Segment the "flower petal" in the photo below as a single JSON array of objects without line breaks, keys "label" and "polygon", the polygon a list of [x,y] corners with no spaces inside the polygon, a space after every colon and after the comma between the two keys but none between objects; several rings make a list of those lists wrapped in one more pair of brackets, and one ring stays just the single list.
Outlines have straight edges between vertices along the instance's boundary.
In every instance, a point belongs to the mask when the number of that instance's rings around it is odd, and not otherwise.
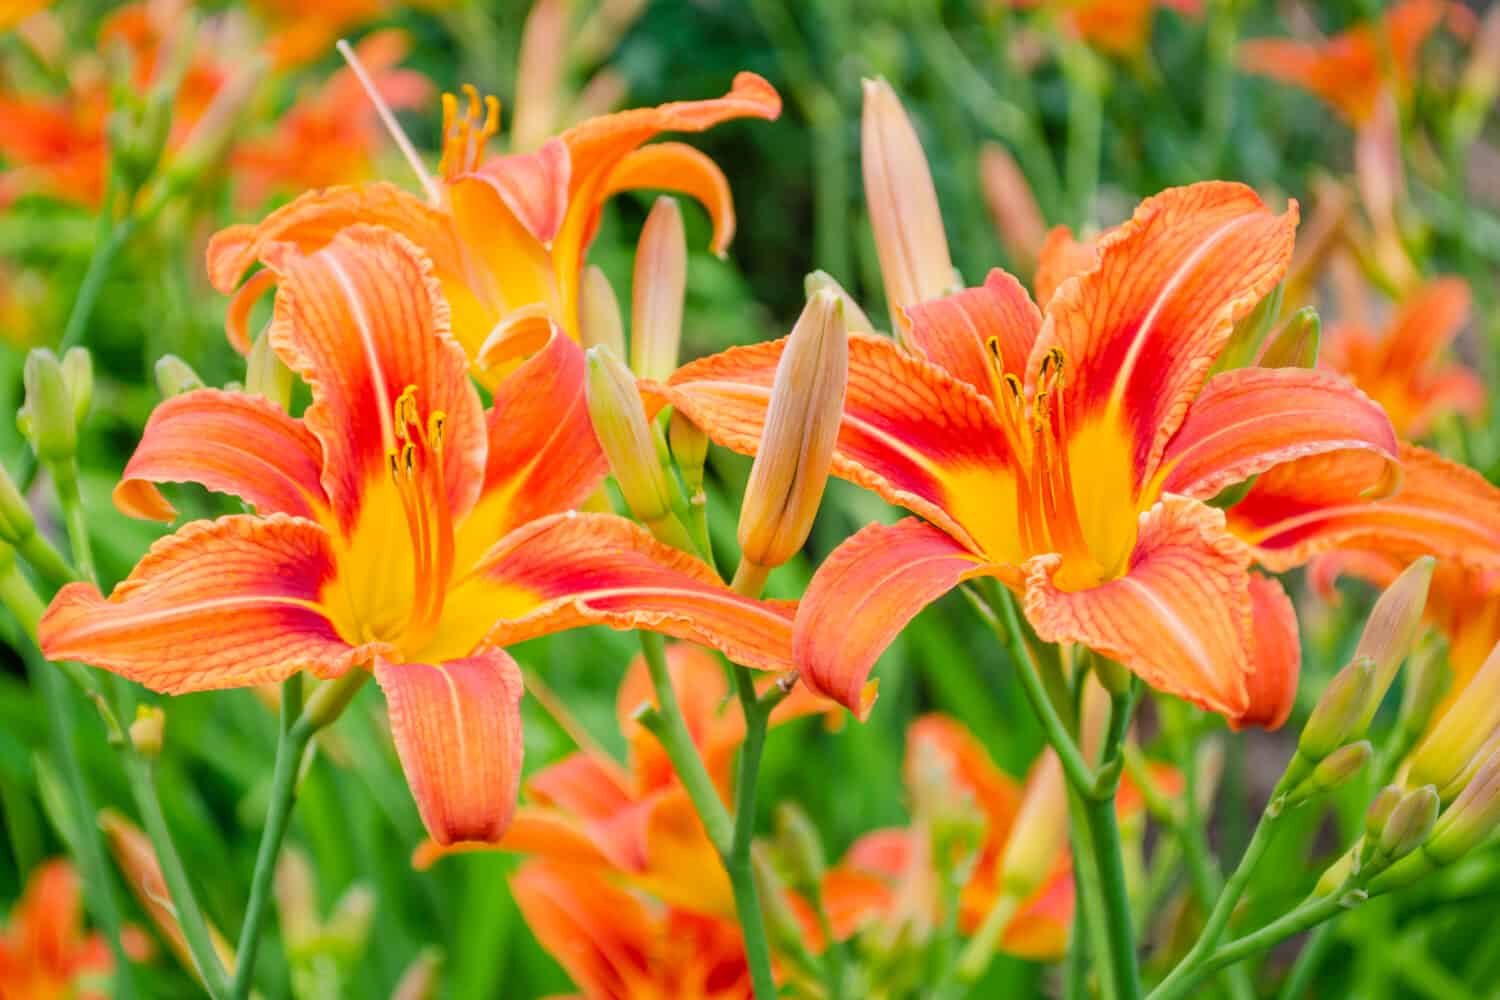
[{"label": "flower petal", "polygon": [[[851,333],[844,416],[832,465],[833,474],[852,481],[924,517],[972,547],[1002,561],[1020,558],[1020,544],[1015,535],[1017,491],[1003,432],[989,400],[940,367],[909,354],[883,337]],[[665,385],[642,381],[642,390],[652,411],[670,402],[718,443],[742,454],[754,454],[759,445],[775,371],[786,342],[782,340],[729,350],[680,368]]]},{"label": "flower petal", "polygon": [[993,338],[996,342],[1004,372],[1022,374],[1043,319],[1020,282],[1005,272],[994,268],[983,285],[913,306],[908,311],[912,326],[903,336],[903,343],[994,401],[993,393],[997,378],[988,343]]},{"label": "flower petal", "polygon": [[153,484],[165,482],[195,482],[215,491],[233,494],[263,514],[282,513],[317,521],[329,505],[321,483],[322,451],[319,442],[302,424],[263,397],[204,388],[166,399],[152,412],[140,441],[112,495],[116,506],[130,516],[167,521],[177,514]]},{"label": "flower petal", "polygon": [[1379,454],[1394,463],[1399,445],[1392,424],[1378,405],[1346,379],[1333,373],[1296,368],[1244,368],[1225,372],[1210,378],[1162,457],[1163,490],[1206,500],[1227,487],[1289,460],[1332,451],[1357,449]]},{"label": "flower petal", "polygon": [[687,195],[697,200],[708,210],[712,225],[711,249],[716,255],[724,256],[735,232],[736,220],[729,183],[722,171],[712,159],[696,148],[680,142],[660,142],[641,147],[624,156],[610,172],[604,193],[605,198],[626,190],[659,189]]},{"label": "flower petal", "polygon": [[1248,707],[1244,713],[1229,720],[1230,728],[1237,730],[1251,726],[1274,730],[1284,724],[1295,703],[1300,669],[1301,651],[1297,619],[1293,605],[1280,584],[1275,580],[1253,571],[1249,578],[1249,589],[1252,606],[1252,624],[1253,642],[1250,655],[1250,673],[1247,679]]},{"label": "flower petal", "polygon": [[605,624],[618,629],[647,629],[716,648],[734,661],[753,668],[791,670],[791,630],[794,608],[783,602],[753,600],[734,593],[702,561],[659,542],[637,524],[612,514],[569,513],[536,520],[507,535],[487,553],[467,584],[450,593],[449,604],[455,614],[500,619],[486,639],[499,646],[588,624]]},{"label": "flower petal", "polygon": [[940,530],[913,518],[892,525],[870,524],[840,545],[819,568],[808,587],[797,616],[793,646],[800,675],[812,690],[835,700],[860,716],[869,711],[863,695],[866,680],[880,654],[922,608],[965,580],[995,573],[998,569]]},{"label": "flower petal", "polygon": [[340,637],[319,603],[321,589],[334,573],[328,532],[314,523],[277,514],[265,518],[241,515],[192,523],[158,542],[106,600],[91,584],[67,584],[52,601],[39,626],[40,647],[50,660],[79,660],[116,673],[164,694],[244,686],[282,680],[305,668],[329,678],[369,659],[379,646],[352,647]]},{"label": "flower petal", "polygon": [[1470,318],[1472,298],[1467,284],[1462,278],[1446,277],[1427,282],[1403,301],[1386,337],[1384,363],[1389,374],[1407,377],[1432,365],[1441,353],[1458,335]]},{"label": "flower petal", "polygon": [[534,152],[521,153],[492,157],[476,170],[455,178],[455,189],[468,180],[485,186],[514,216],[535,241],[546,245],[556,236],[567,208],[571,163],[567,146],[559,140],[553,138]]},{"label": "flower petal", "polygon": [[1036,303],[1045,310],[1059,287],[1067,280],[1098,266],[1098,240],[1076,240],[1067,226],[1059,225],[1049,231],[1038,253],[1038,260],[1033,282]]},{"label": "flower petal", "polygon": [[489,442],[481,499],[461,527],[457,565],[470,565],[489,545],[512,530],[535,519],[578,507],[600,486],[609,468],[598,444],[588,412],[584,392],[585,366],[582,350],[554,324],[546,345],[508,376],[495,390],[492,406],[485,415]]},{"label": "flower petal", "polygon": [[1385,461],[1371,453],[1356,451],[1337,452],[1281,465],[1259,476],[1246,495],[1228,511],[1230,529],[1255,547],[1257,560],[1274,571],[1292,568],[1321,553],[1338,548],[1361,548],[1383,553],[1404,565],[1426,553],[1476,569],[1500,568],[1500,491],[1476,472],[1414,445],[1402,444],[1399,454],[1401,473],[1399,490],[1383,499],[1371,499],[1371,493],[1384,482]]},{"label": "flower petal", "polygon": [[1021,791],[1017,781],[1000,769],[974,734],[955,718],[937,713],[928,713],[912,721],[908,728],[904,779],[908,789],[918,789],[927,778],[923,771],[938,762],[943,768],[945,779],[953,783],[953,790],[971,801],[984,815],[986,843],[1000,845],[1006,841],[1021,801]]},{"label": "flower petal", "polygon": [[391,731],[408,782],[429,835],[441,846],[463,841],[498,842],[504,834],[516,809],[523,751],[519,705],[523,690],[519,668],[508,654],[498,649],[439,664],[395,663],[378,657],[374,673],[388,701]]},{"label": "flower petal", "polygon": [[1060,556],[1038,556],[1029,562],[1025,596],[1026,613],[1040,638],[1048,642],[1079,642],[1125,665],[1156,689],[1183,698],[1208,710],[1235,717],[1248,709],[1247,679],[1251,638],[1251,608],[1248,571],[1251,550],[1225,531],[1223,513],[1198,502],[1169,495],[1141,516],[1139,536],[1126,575],[1096,588],[1067,592],[1055,587],[1051,578]]},{"label": "flower petal", "polygon": [[394,416],[394,403],[408,387],[416,387],[416,410],[424,425],[436,412],[446,414],[442,451],[448,503],[455,521],[462,517],[479,497],[487,445],[480,400],[468,376],[468,360],[449,332],[449,310],[432,275],[432,265],[413,243],[391,230],[361,225],[343,230],[321,249],[306,255],[287,243],[265,247],[265,259],[282,281],[269,334],[273,348],[312,387],[313,399],[302,420],[324,447],[323,483],[342,529],[352,531],[366,489],[389,481],[388,456],[399,449]]},{"label": "flower petal", "polygon": [[[1113,463],[1134,482],[1104,483],[1093,493],[1099,503],[1117,503],[1117,493],[1139,489],[1154,473],[1159,457],[1179,427],[1237,321],[1277,284],[1289,263],[1297,217],[1295,201],[1282,216],[1273,215],[1251,189],[1240,184],[1209,182],[1168,190],[1141,203],[1130,221],[1099,239],[1099,266],[1063,283],[1047,305],[1046,318],[1025,376],[1034,384],[1044,357],[1055,348],[1063,351],[1065,380],[1059,392],[1073,436],[1073,461],[1090,462],[1076,453],[1104,428],[1110,450],[1123,449],[1128,464]],[[1081,509],[1084,523],[1102,520]],[[1079,501],[1086,508],[1092,503],[1087,493]]]}]

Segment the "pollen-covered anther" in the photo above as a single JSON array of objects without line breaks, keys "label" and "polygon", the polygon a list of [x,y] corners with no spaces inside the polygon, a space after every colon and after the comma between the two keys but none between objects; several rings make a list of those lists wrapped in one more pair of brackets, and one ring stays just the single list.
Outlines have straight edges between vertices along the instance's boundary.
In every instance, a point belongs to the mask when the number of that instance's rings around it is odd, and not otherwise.
[{"label": "pollen-covered anther", "polygon": [[476,169],[483,158],[486,141],[499,132],[500,108],[498,99],[493,96],[485,96],[482,100],[476,88],[467,83],[461,88],[467,103],[460,116],[458,96],[447,92],[442,96],[444,145],[439,171],[449,181],[459,175]]},{"label": "pollen-covered anther", "polygon": [[413,578],[412,601],[409,621],[401,641],[409,653],[419,648],[436,630],[452,571],[454,540],[442,451],[447,414],[436,409],[423,420],[418,407],[416,386],[408,386],[393,404],[394,432],[400,446],[387,450],[387,461],[408,528],[412,554]]}]

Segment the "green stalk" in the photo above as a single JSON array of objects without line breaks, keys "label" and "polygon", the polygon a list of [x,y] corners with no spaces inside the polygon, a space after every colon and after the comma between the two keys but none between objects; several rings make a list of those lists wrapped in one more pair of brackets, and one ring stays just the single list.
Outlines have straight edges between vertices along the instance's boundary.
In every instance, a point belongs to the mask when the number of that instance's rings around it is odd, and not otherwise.
[{"label": "green stalk", "polygon": [[[131,961],[123,946],[122,919],[114,881],[110,876],[97,826],[91,821],[95,812],[80,763],[70,738],[71,728],[65,708],[65,691],[50,668],[27,655],[28,672],[32,681],[40,688],[47,709],[52,740],[63,778],[74,801],[80,823],[76,838],[86,886],[94,890],[89,894],[95,914],[107,937],[116,970],[113,984],[121,998],[130,998],[136,994]],[[11,557],[12,561],[0,578],[0,602],[9,608],[34,642],[43,607],[42,603]]]},{"label": "green stalk", "polygon": [[1309,936],[1295,962],[1280,995],[1280,1000],[1299,1000],[1311,985],[1318,968],[1334,942],[1331,925],[1325,924],[1315,929]]},{"label": "green stalk", "polygon": [[1076,231],[1088,223],[1094,196],[1098,186],[1102,147],[1103,112],[1098,69],[1093,62],[1093,55],[1083,43],[1066,43],[1060,54],[1061,65],[1068,87],[1067,139],[1065,163],[1066,185],[1073,225]]},{"label": "green stalk", "polygon": [[1362,894],[1339,891],[1326,897],[1306,902],[1275,921],[1214,951],[1197,964],[1190,967],[1185,963],[1181,965],[1149,995],[1148,1000],[1171,1000],[1188,995],[1202,978],[1213,972],[1263,951],[1285,939],[1319,925],[1362,901]]},{"label": "green stalk", "polygon": [[771,967],[770,953],[752,870],[750,849],[753,835],[758,774],[768,726],[769,710],[760,703],[755,690],[754,680],[748,669],[736,664],[733,669],[739,701],[746,720],[746,736],[740,752],[736,788],[736,806],[731,851],[724,861],[732,886],[756,1000],[774,998],[777,994]]},{"label": "green stalk", "polygon": [[1114,986],[1114,996],[1122,1000],[1139,1000],[1142,994],[1130,908],[1116,815],[1115,789],[1112,785],[1105,797],[1078,788],[1070,799],[1070,815],[1075,825],[1083,824],[1092,854],[1092,864],[1097,870],[1097,890],[1100,895],[1099,906],[1105,926],[1102,933],[1106,943],[1105,962]]}]

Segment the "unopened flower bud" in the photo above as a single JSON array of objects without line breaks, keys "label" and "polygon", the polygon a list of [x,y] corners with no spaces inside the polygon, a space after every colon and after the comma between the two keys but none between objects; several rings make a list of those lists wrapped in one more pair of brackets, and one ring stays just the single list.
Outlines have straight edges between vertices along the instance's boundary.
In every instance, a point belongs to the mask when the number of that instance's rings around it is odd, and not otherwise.
[{"label": "unopened flower bud", "polygon": [[805,297],[810,300],[819,292],[828,292],[837,296],[843,305],[846,327],[850,333],[859,332],[871,333],[875,331],[875,327],[865,312],[848,291],[832,276],[825,271],[817,270],[805,275],[804,284]]},{"label": "unopened flower bud", "polygon": [[64,460],[76,453],[76,428],[75,409],[57,356],[46,348],[35,348],[28,354],[23,371],[25,402],[17,417],[18,425],[29,440],[38,458],[45,463]]},{"label": "unopened flower bud", "polygon": [[288,845],[283,849],[274,869],[272,887],[283,939],[290,953],[300,953],[315,938],[319,930],[316,884],[311,863],[303,850],[295,845]]},{"label": "unopened flower bud", "polygon": [[979,176],[983,197],[988,207],[996,230],[1018,274],[1029,274],[1034,271],[1039,251],[1046,237],[1047,227],[1030,185],[1014,159],[1004,147],[992,142],[982,145],[979,158]]},{"label": "unopened flower bud", "polygon": [[1423,556],[1408,566],[1382,594],[1373,608],[1354,653],[1355,658],[1368,657],[1374,665],[1374,673],[1362,712],[1357,721],[1356,733],[1363,733],[1373,719],[1402,662],[1412,649],[1420,629],[1435,562],[1431,556]]},{"label": "unopened flower bud", "polygon": [[1447,693],[1452,681],[1452,671],[1438,643],[1424,641],[1413,655],[1407,666],[1407,677],[1403,687],[1397,723],[1397,736],[1403,749],[1410,749],[1429,731],[1437,708]]},{"label": "unopened flower bud", "polygon": [[263,396],[282,410],[289,409],[292,387],[292,373],[271,348],[269,335],[263,334],[256,338],[247,361],[247,370],[245,388],[248,393]]},{"label": "unopened flower bud", "polygon": [[586,267],[581,282],[579,308],[580,341],[585,349],[600,345],[607,347],[619,357],[626,356],[625,336],[619,303],[609,279],[599,267],[591,265]]},{"label": "unopened flower bud", "polygon": [[1386,785],[1376,794],[1366,812],[1364,826],[1365,837],[1372,841],[1378,841],[1391,815],[1403,797],[1402,789],[1396,785]]},{"label": "unopened flower bud", "polygon": [[595,346],[587,352],[586,396],[593,428],[631,513],[664,541],[682,547],[687,535],[672,511],[670,488],[633,375],[607,347]]},{"label": "unopened flower bud", "polygon": [[1309,776],[1288,794],[1287,805],[1294,805],[1331,791],[1349,781],[1365,767],[1373,756],[1373,748],[1367,740],[1339,748],[1320,761]]},{"label": "unopened flower bud", "polygon": [[1500,644],[1497,644],[1454,703],[1412,755],[1408,781],[1417,784],[1432,784],[1441,790],[1447,788],[1475,758],[1481,748],[1500,727]]},{"label": "unopened flower bud", "polygon": [[1391,813],[1381,832],[1379,842],[1379,851],[1381,858],[1391,863],[1404,857],[1420,846],[1432,830],[1437,819],[1440,805],[1436,789],[1427,784],[1405,795]]},{"label": "unopened flower bud", "polygon": [[676,464],[691,502],[702,502],[703,476],[709,441],[705,432],[679,411],[674,410],[668,425],[668,436],[671,454]]},{"label": "unopened flower bud", "polygon": [[787,341],[775,374],[765,424],[745,492],[737,535],[744,559],[757,566],[771,569],[789,560],[806,541],[825,488],[842,417],[848,370],[848,342],[842,306],[837,296],[821,291],[808,302]]},{"label": "unopened flower bud", "polygon": [[1116,696],[1124,694],[1128,690],[1133,674],[1117,661],[1103,655],[1093,655],[1092,660],[1093,671],[1103,689],[1110,694]]},{"label": "unopened flower bud", "polygon": [[204,388],[205,384],[192,367],[176,355],[165,354],[156,362],[154,370],[156,383],[162,396],[168,398],[188,392]]},{"label": "unopened flower bud", "polygon": [[1001,882],[1004,892],[1019,899],[1028,898],[1050,874],[1067,838],[1067,802],[1064,778],[1059,757],[1048,747],[1033,766],[1025,786],[1022,799],[1005,846],[1000,866]]},{"label": "unopened flower bud", "polygon": [[128,729],[131,742],[137,752],[147,759],[153,759],[159,755],[163,744],[165,720],[164,711],[158,706],[138,705],[136,711],[136,717]]},{"label": "unopened flower bud", "polygon": [[368,941],[374,918],[376,898],[369,886],[362,884],[355,884],[348,889],[336,904],[333,913],[322,929],[321,942],[324,948],[351,961],[363,952]]},{"label": "unopened flower bud", "polygon": [[1355,659],[1343,668],[1328,684],[1312,711],[1299,738],[1297,754],[1311,764],[1315,764],[1346,743],[1350,737],[1358,734],[1357,724],[1374,678],[1374,662],[1367,657]]},{"label": "unopened flower bud", "polygon": [[1463,791],[1437,821],[1424,847],[1424,853],[1438,865],[1450,864],[1466,854],[1491,834],[1500,820],[1500,752],[1496,752],[1482,764]]},{"label": "unopened flower bud", "polygon": [[1321,336],[1321,322],[1318,313],[1311,307],[1304,307],[1295,313],[1266,340],[1256,363],[1261,368],[1316,368]]},{"label": "unopened flower bud", "polygon": [[793,886],[804,891],[810,891],[821,885],[826,868],[825,853],[820,835],[805,811],[789,800],[778,805],[776,812],[777,847]]},{"label": "unopened flower bud", "polygon": [[391,995],[391,1000],[436,1000],[439,994],[440,976],[443,961],[441,952],[437,948],[429,946],[421,951],[405,970]]},{"label": "unopened flower bud", "polygon": [[910,324],[904,310],[911,306],[947,293],[953,284],[953,267],[930,169],[915,130],[894,91],[884,80],[867,80],[863,82],[862,143],[862,165],[865,193],[893,328],[899,339]]},{"label": "unopened flower bud", "polygon": [[75,346],[64,353],[61,362],[62,375],[74,408],[75,426],[81,426],[86,417],[92,401],[94,383],[92,357],[87,348]]},{"label": "unopened flower bud", "polygon": [[775,947],[779,950],[798,946],[803,942],[804,928],[787,897],[786,887],[778,876],[765,851],[752,848],[751,865],[756,889],[767,931]]},{"label": "unopened flower bud", "polygon": [[0,466],[0,541],[11,547],[19,547],[36,532],[34,517],[30,507],[7,471]]},{"label": "unopened flower bud", "polygon": [[659,380],[666,380],[677,367],[681,338],[687,262],[686,240],[680,210],[675,199],[664,195],[657,199],[645,222],[636,252],[633,286],[630,365],[638,377]]},{"label": "unopened flower bud", "polygon": [[1446,785],[1439,788],[1440,797],[1445,804],[1453,802],[1463,791],[1473,779],[1479,769],[1490,756],[1500,750],[1500,730],[1497,730],[1485,741],[1463,769]]},{"label": "unopened flower bud", "polygon": [[1268,294],[1262,297],[1252,311],[1234,325],[1231,335],[1214,367],[1215,371],[1233,370],[1257,364],[1256,359],[1260,354],[1282,305],[1284,293],[1283,286],[1279,285]]}]

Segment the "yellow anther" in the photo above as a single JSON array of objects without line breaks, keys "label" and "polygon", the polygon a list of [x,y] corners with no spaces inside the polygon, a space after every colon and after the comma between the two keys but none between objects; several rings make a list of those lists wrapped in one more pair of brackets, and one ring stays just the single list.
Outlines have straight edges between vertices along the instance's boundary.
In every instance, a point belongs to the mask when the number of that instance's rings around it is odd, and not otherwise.
[{"label": "yellow anther", "polygon": [[399,458],[397,451],[392,449],[386,451],[386,455],[389,471],[393,479],[398,478],[400,473]]},{"label": "yellow anther", "polygon": [[435,453],[440,453],[443,446],[443,437],[446,420],[446,414],[442,411],[434,411],[429,417],[427,436],[428,447]]},{"label": "yellow anther", "polygon": [[1006,373],[1004,376],[1004,382],[1015,400],[1019,402],[1023,398],[1024,392],[1023,386],[1020,379],[1012,373]]},{"label": "yellow anther", "polygon": [[401,461],[406,475],[410,476],[414,474],[415,464],[415,444],[408,442],[403,447],[401,451]]}]

